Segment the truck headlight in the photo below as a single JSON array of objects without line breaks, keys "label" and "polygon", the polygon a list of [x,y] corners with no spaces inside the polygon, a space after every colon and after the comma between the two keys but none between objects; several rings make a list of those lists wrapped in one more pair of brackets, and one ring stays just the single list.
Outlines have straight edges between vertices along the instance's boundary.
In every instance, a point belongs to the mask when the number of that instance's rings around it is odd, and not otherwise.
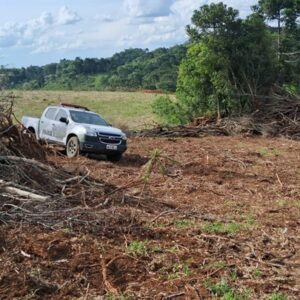
[{"label": "truck headlight", "polygon": [[123,134],[122,137],[123,140],[127,140],[127,138],[126,134]]},{"label": "truck headlight", "polygon": [[86,133],[87,137],[88,136],[96,137],[97,136],[97,132],[96,131],[88,130]]}]

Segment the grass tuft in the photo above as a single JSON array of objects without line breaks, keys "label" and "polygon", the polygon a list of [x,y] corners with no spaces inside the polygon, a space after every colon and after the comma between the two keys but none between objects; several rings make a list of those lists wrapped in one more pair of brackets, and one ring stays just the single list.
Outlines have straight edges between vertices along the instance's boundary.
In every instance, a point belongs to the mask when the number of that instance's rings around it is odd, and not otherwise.
[{"label": "grass tuft", "polygon": [[131,241],[127,247],[127,250],[128,254],[135,256],[139,256],[146,255],[148,251],[147,246],[147,242],[141,241]]},{"label": "grass tuft", "polygon": [[220,233],[235,234],[239,232],[242,228],[242,225],[238,223],[222,223],[216,222],[214,223],[209,223],[205,224],[202,228],[203,231],[210,233]]}]

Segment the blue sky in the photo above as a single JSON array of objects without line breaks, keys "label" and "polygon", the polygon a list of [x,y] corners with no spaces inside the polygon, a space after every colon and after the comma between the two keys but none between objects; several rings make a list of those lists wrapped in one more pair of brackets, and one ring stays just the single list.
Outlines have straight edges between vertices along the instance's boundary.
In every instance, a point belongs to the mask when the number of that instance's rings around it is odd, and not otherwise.
[{"label": "blue sky", "polygon": [[[147,48],[152,49],[163,46],[168,47],[186,41],[185,26],[190,23],[190,19],[194,10],[204,4],[220,1],[200,0],[112,0],[108,1],[92,0],[0,0],[0,65],[15,67],[44,64],[58,61],[63,58],[88,57],[108,57],[119,51],[132,47]],[[242,17],[250,13],[250,6],[256,4],[256,0],[224,0],[223,2],[239,10]]]}]

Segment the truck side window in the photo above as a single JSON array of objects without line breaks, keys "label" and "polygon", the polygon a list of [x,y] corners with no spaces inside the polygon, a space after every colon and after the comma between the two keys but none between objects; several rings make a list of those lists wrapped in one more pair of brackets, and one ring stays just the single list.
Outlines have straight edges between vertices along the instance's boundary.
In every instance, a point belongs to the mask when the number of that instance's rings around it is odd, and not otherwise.
[{"label": "truck side window", "polygon": [[55,119],[57,121],[58,121],[63,117],[67,119],[68,119],[68,116],[66,112],[62,109],[60,109]]},{"label": "truck side window", "polygon": [[54,120],[55,118],[56,113],[57,109],[55,108],[49,108],[46,113],[45,116],[47,119]]}]

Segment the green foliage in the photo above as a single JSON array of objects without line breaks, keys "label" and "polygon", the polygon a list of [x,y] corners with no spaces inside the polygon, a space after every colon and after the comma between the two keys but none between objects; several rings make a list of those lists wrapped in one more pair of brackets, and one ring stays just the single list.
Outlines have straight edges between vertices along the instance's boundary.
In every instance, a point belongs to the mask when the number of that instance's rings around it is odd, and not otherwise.
[{"label": "green foliage", "polygon": [[177,88],[178,104],[181,108],[181,112],[185,112],[186,118],[189,121],[200,115],[204,115],[225,114],[229,109],[231,105],[231,95],[233,91],[229,84],[228,59],[218,51],[214,51],[218,46],[218,44],[214,37],[211,37],[199,43],[193,44],[189,47],[187,57],[180,66],[178,84]]},{"label": "green foliage", "polygon": [[214,284],[208,281],[206,284],[206,287],[214,294],[218,296],[222,296],[231,291],[231,289],[226,280],[222,279],[219,283]]},{"label": "green foliage", "polygon": [[233,27],[235,26],[235,20],[238,15],[238,11],[230,7],[229,8],[221,2],[219,3],[212,3],[209,5],[203,5],[200,9],[195,11],[193,15],[191,20],[193,25],[187,25],[187,32],[193,40],[197,39],[201,36],[209,34],[212,32],[214,34],[223,34]]},{"label": "green foliage", "polygon": [[263,276],[263,272],[259,269],[257,268],[252,271],[252,275],[256,278],[261,278]]},{"label": "green foliage", "polygon": [[[192,275],[193,273],[190,268],[190,262],[189,260],[181,263],[177,263],[173,265],[172,265],[170,269],[168,269],[166,276],[167,280],[172,280],[183,277]],[[161,270],[164,271],[164,270],[165,269]]]},{"label": "green foliage", "polygon": [[[238,17],[238,11],[221,3],[206,5],[195,11],[191,19],[192,24],[186,27],[190,38],[187,55],[180,65],[176,93],[177,99],[172,101],[166,97],[157,99],[154,105],[154,111],[164,120],[170,123],[187,123],[196,117],[206,115],[220,118],[224,116],[239,116],[256,110],[258,101],[262,95],[268,95],[272,90],[273,83],[285,83],[292,90],[297,90],[300,82],[300,27],[292,25],[296,22],[295,16],[299,16],[299,7],[295,4],[297,0],[280,1],[272,0],[263,0],[253,9],[254,13],[243,20]],[[282,58],[278,61],[278,52],[273,29],[266,25],[266,20],[277,18],[278,4],[281,9],[279,14],[283,14],[284,18],[279,18],[279,25],[284,24],[280,49]]]},{"label": "green foliage", "polygon": [[134,256],[146,255],[147,253],[147,243],[142,241],[131,241],[127,247],[127,251],[129,255],[130,254]]},{"label": "green foliage", "polygon": [[58,63],[52,63],[41,67],[33,66],[27,68],[15,69],[7,69],[3,67],[0,71],[0,86],[7,88],[34,89],[57,90],[118,90],[159,89],[171,92],[175,92],[179,65],[186,52],[186,46],[180,45],[168,49],[164,48],[160,48],[151,52],[146,49],[128,49],[122,52],[117,53],[110,58],[104,59],[90,58],[82,59],[78,57],[74,60],[69,60],[63,59]]},{"label": "green foliage", "polygon": [[289,83],[291,84],[284,84],[283,86],[283,90],[288,93],[292,95],[300,94],[300,83],[299,85],[294,83]]},{"label": "green foliage", "polygon": [[174,224],[176,228],[181,229],[185,229],[192,228],[195,224],[196,223],[192,220],[184,219],[183,220],[179,220],[175,221],[175,223]]},{"label": "green foliage", "polygon": [[187,120],[186,115],[183,110],[183,109],[177,101],[172,100],[170,96],[166,95],[168,96],[163,96],[157,97],[152,105],[153,112],[157,114],[161,119],[170,124],[176,124],[185,123]]},{"label": "green foliage", "polygon": [[286,300],[288,299],[284,294],[275,292],[269,297],[269,300]]},{"label": "green foliage", "polygon": [[259,149],[258,152],[261,156],[271,157],[272,156],[279,156],[280,154],[280,153],[279,149],[276,148],[270,149],[266,147],[263,147]]},{"label": "green foliage", "polygon": [[222,233],[235,234],[241,230],[242,229],[242,225],[237,223],[207,223],[201,228],[205,231],[211,233]]},{"label": "green foliage", "polygon": [[295,200],[278,199],[277,201],[276,199],[276,203],[281,207],[287,207],[300,208],[300,200],[295,199]]},{"label": "green foliage", "polygon": [[220,282],[215,284],[210,282],[211,281],[206,282],[206,287],[215,295],[221,297],[221,299],[226,300],[246,300],[251,298],[251,292],[250,290],[238,291],[231,287],[230,286],[224,278]]},{"label": "green foliage", "polygon": [[279,71],[277,81],[281,84],[285,84],[287,83],[299,86],[300,79],[300,29],[298,19],[300,15],[300,7],[299,0],[260,0],[257,9],[267,20],[275,20],[277,25],[277,43],[276,47],[279,65],[280,65],[280,73]]}]

